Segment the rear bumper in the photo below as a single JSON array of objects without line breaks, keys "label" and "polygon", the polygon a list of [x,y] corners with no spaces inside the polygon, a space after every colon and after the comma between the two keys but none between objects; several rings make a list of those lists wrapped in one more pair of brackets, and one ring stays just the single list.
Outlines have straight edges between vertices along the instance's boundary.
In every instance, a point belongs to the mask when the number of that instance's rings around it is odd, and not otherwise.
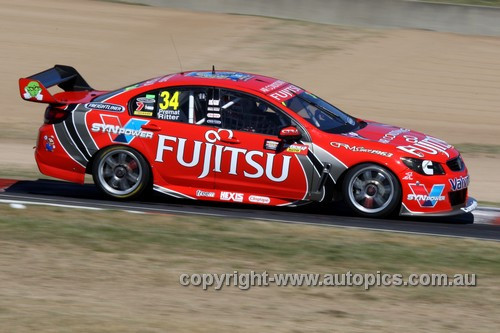
[{"label": "rear bumper", "polygon": [[35,159],[40,172],[48,176],[65,180],[78,183],[84,183],[85,172],[85,168],[72,159],[64,149],[58,139],[55,133],[52,125],[42,125],[40,128],[35,154]]},{"label": "rear bumper", "polygon": [[400,216],[427,216],[432,217],[447,216],[451,216],[469,213],[476,209],[478,205],[477,201],[473,197],[469,197],[466,202],[465,206],[461,205],[453,206],[450,211],[434,213],[430,212],[416,212],[409,210],[403,203],[400,212]]}]

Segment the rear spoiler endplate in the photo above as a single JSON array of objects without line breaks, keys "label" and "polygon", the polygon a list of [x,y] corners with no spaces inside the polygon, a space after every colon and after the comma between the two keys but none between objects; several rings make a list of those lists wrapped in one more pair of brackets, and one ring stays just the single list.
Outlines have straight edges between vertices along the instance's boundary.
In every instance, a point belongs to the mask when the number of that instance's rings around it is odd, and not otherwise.
[{"label": "rear spoiler endplate", "polygon": [[59,101],[48,91],[48,88],[56,85],[65,91],[91,91],[93,90],[78,72],[73,67],[62,65],[55,65],[54,67],[28,77],[19,79],[19,88],[21,97],[28,101],[53,104],[63,104]]}]

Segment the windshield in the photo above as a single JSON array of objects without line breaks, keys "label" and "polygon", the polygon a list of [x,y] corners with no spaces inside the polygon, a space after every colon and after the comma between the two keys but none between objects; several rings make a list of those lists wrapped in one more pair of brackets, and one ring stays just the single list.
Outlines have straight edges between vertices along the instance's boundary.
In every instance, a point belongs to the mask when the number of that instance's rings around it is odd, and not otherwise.
[{"label": "windshield", "polygon": [[319,129],[329,133],[339,133],[350,132],[356,129],[357,125],[356,120],[352,117],[346,114],[330,104],[314,95],[307,92],[303,92],[283,102],[284,105],[296,113],[304,119]]}]

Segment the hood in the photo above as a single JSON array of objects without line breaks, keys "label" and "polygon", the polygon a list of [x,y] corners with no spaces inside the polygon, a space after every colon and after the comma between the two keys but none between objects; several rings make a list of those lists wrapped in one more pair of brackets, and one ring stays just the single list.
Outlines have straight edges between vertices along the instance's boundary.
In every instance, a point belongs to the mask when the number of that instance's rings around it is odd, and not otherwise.
[{"label": "hood", "polygon": [[418,132],[409,129],[373,122],[367,122],[367,126],[357,131],[343,134],[346,136],[363,140],[379,143],[385,150],[389,150],[402,156],[434,160],[440,162],[444,162],[459,155],[457,150],[451,145],[440,139]]}]

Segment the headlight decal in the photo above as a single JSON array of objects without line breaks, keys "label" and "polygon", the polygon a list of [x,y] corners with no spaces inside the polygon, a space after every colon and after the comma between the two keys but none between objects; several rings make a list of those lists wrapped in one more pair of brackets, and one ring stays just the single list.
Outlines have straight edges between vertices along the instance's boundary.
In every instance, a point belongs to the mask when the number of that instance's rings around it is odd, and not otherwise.
[{"label": "headlight decal", "polygon": [[402,160],[405,165],[412,170],[422,175],[432,176],[433,175],[441,175],[445,174],[444,170],[440,163],[434,161],[403,157]]}]

